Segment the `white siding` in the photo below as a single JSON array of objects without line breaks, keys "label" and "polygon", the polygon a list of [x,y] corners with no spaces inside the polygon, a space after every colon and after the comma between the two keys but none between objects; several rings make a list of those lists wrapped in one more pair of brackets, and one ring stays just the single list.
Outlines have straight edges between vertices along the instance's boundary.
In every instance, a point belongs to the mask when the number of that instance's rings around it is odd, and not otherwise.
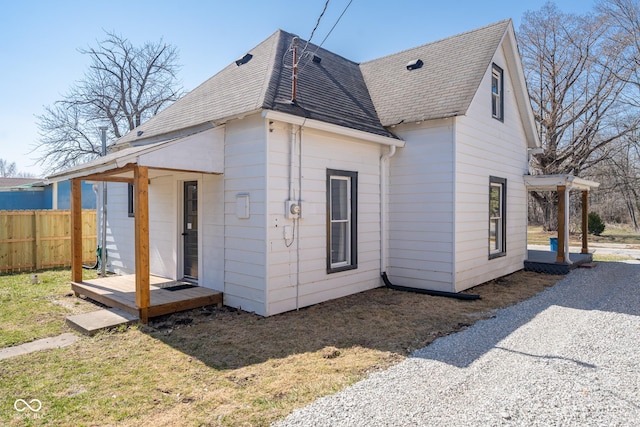
[{"label": "white siding", "polygon": [[[302,218],[296,222],[294,241],[284,242],[284,226],[294,227],[294,220],[285,218],[285,201],[289,199],[289,171],[291,136],[291,126],[278,122],[270,124],[269,143],[269,195],[267,228],[269,277],[267,314],[271,315],[374,288],[380,286],[379,268],[380,250],[380,220],[379,159],[383,150],[376,144],[356,141],[332,134],[303,128],[300,158],[300,145],[296,144],[294,171],[295,199],[302,199]],[[358,172],[358,269],[327,274],[326,221],[326,169]]]},{"label": "white siding", "polygon": [[[460,291],[492,279],[522,269],[526,253],[526,192],[523,177],[528,168],[526,139],[518,111],[510,75],[503,53],[500,48],[493,61],[504,70],[504,123],[491,117],[491,66],[487,71],[466,116],[457,118],[456,127],[456,262],[455,290]],[[506,256],[489,260],[488,227],[489,176],[494,176],[507,179],[506,205],[507,209]]]},{"label": "white siding", "polygon": [[[173,279],[182,278],[177,276],[177,264],[176,244],[178,232],[177,215],[178,209],[178,197],[183,193],[178,191],[175,177],[170,175],[151,179],[149,185],[149,241],[150,273]],[[132,242],[135,240],[130,236]],[[130,218],[132,222],[135,220]]]},{"label": "white siding", "polygon": [[454,165],[453,138],[453,119],[424,122],[420,124],[399,126],[392,130],[406,142],[406,146],[398,150],[395,156],[390,159],[389,204],[389,243],[388,276],[394,284],[419,288],[449,291],[453,291],[454,211],[454,192],[453,177]]},{"label": "white siding", "polygon": [[[128,216],[128,185],[121,183],[107,183],[107,252],[108,256],[107,267],[108,270],[118,274],[133,274],[135,270],[134,218]],[[100,230],[100,221],[98,224],[98,230]]]},{"label": "white siding", "polygon": [[[199,225],[200,235],[199,272],[198,285],[222,291],[224,280],[224,253],[222,176],[196,173],[169,173],[161,176],[157,171],[153,171],[149,186],[149,229],[150,273],[172,279],[179,279],[183,277],[182,266],[182,235],[183,185],[184,181],[198,181],[200,205]],[[110,270],[120,274],[133,274],[135,270],[135,255],[134,251],[135,219],[128,216],[127,195],[127,184],[109,183],[108,191],[108,250]]]},{"label": "white siding", "polygon": [[203,175],[199,183],[202,190],[200,191],[201,201],[200,227],[202,238],[200,257],[201,273],[199,279],[199,285],[224,292],[224,181],[222,175]]},{"label": "white siding", "polygon": [[[258,114],[244,119],[230,122],[226,125],[225,144],[224,197],[224,272],[224,304],[266,316],[266,233],[265,229],[266,219],[265,205],[266,201],[266,129],[265,122]],[[247,219],[238,218],[236,214],[236,198],[239,193],[249,194],[251,216]]]}]

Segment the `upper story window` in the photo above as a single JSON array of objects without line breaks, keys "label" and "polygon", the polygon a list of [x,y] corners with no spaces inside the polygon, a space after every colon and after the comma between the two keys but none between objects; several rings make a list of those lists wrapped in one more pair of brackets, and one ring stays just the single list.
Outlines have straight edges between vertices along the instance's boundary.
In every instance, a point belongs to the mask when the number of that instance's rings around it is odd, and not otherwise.
[{"label": "upper story window", "polygon": [[327,272],[330,273],[357,268],[357,172],[343,171],[328,169],[327,174]]},{"label": "upper story window", "polygon": [[492,94],[492,117],[499,120],[504,121],[504,113],[503,109],[504,105],[503,88],[503,70],[499,67],[493,63],[492,68],[491,84]]}]

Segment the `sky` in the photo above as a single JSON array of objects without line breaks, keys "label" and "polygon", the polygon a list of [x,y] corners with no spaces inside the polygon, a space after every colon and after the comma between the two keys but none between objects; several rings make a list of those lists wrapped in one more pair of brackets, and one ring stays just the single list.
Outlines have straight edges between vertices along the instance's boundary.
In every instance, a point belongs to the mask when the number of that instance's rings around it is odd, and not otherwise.
[{"label": "sky", "polygon": [[[27,172],[39,177],[44,173],[36,161],[40,155],[36,148],[39,137],[36,117],[44,112],[44,108],[64,98],[64,94],[83,76],[89,64],[89,58],[78,51],[83,48],[94,47],[105,38],[105,32],[113,32],[127,38],[136,46],[161,40],[176,47],[179,53],[180,81],[185,90],[191,90],[268,37],[278,29],[286,30],[307,41],[327,0],[135,0],[0,0],[0,158],[15,163],[19,172]],[[329,34],[322,47],[356,62],[367,61],[487,25],[511,17],[517,32],[524,12],[539,10],[548,0],[467,0],[445,1],[421,0],[353,0],[334,29],[330,31],[351,0],[331,0],[312,40],[317,45]],[[555,0],[559,10],[568,13],[587,13],[593,9],[594,0]]]}]

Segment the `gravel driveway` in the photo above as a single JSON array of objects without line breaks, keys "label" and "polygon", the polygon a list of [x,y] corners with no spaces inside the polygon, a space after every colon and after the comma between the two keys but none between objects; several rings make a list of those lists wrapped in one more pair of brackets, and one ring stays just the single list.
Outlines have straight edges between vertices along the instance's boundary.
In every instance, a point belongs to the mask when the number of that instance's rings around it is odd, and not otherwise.
[{"label": "gravel driveway", "polygon": [[495,317],[480,321],[463,331],[437,340],[389,370],[377,373],[334,395],[320,399],[307,407],[293,412],[280,426],[493,426],[497,425],[540,426],[594,425],[601,426],[640,426],[640,262],[599,263],[595,269],[576,269],[554,286],[530,299],[496,313]]}]

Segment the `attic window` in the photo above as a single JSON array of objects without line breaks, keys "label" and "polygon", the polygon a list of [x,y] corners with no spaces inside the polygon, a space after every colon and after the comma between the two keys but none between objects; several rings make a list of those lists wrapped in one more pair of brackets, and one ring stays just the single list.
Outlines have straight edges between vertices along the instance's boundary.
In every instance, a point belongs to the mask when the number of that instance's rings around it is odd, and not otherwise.
[{"label": "attic window", "polygon": [[235,61],[236,65],[239,66],[240,66],[247,63],[252,59],[253,55],[249,53],[248,53],[241,58]]},{"label": "attic window", "polygon": [[416,59],[407,63],[406,68],[411,71],[412,70],[418,69],[422,67],[424,63],[423,62],[421,59]]},{"label": "attic window", "polygon": [[317,56],[318,55],[313,55],[312,60],[314,63],[318,63],[318,65],[321,61],[322,60],[321,57]]}]

